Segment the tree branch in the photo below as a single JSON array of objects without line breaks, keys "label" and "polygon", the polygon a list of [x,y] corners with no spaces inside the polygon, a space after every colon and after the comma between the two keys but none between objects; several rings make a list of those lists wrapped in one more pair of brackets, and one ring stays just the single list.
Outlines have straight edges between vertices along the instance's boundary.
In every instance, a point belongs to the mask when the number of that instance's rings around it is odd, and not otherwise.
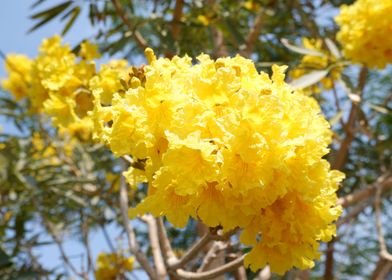
[{"label": "tree branch", "polygon": [[138,46],[143,50],[148,47],[148,44],[139,31],[135,30],[135,29],[132,24],[129,20],[125,12],[122,7],[121,3],[117,0],[111,0],[117,14],[125,25],[127,26],[129,30],[132,34]]},{"label": "tree branch", "polygon": [[392,262],[392,255],[388,252],[384,237],[382,228],[381,215],[381,193],[382,191],[381,186],[377,186],[376,194],[375,199],[374,205],[375,207],[376,225],[378,240],[380,248],[380,257],[391,262]]},{"label": "tree branch", "polygon": [[108,246],[113,254],[116,251],[112,242],[109,236],[105,226],[106,225],[102,224],[100,226],[102,230],[104,237],[108,245]]},{"label": "tree branch", "polygon": [[381,176],[375,183],[366,188],[362,190],[357,191],[351,194],[346,195],[345,197],[339,198],[337,203],[338,205],[342,205],[343,207],[347,207],[353,204],[364,200],[369,198],[375,194],[377,189],[380,188],[382,193],[392,187],[392,176],[388,174],[384,174],[386,175]]},{"label": "tree branch", "polygon": [[245,49],[240,54],[246,57],[249,57],[252,53],[255,45],[261,32],[262,26],[264,22],[264,9],[260,9],[260,11],[255,18],[253,26],[246,40],[246,45]]},{"label": "tree branch", "polygon": [[56,244],[60,252],[62,258],[66,266],[68,266],[73,273],[78,276],[82,278],[85,278],[85,275],[77,270],[73,264],[70,261],[67,255],[66,254],[61,241],[59,237],[56,235],[52,229],[52,225],[49,223],[42,217],[42,220],[45,227],[47,231],[52,238],[53,240]]},{"label": "tree branch", "polygon": [[205,256],[202,262],[202,263],[198,269],[197,272],[202,272],[206,270],[213,260],[215,257],[216,259],[217,253],[227,248],[227,244],[221,241],[215,241]]},{"label": "tree branch", "polygon": [[[354,134],[357,117],[360,108],[358,103],[352,101],[351,105],[351,109],[349,115],[348,120],[345,126],[346,135],[340,146],[339,150],[335,153],[335,157],[331,167],[334,169],[341,170],[344,168],[350,147],[355,135]],[[333,272],[334,258],[334,239],[332,239],[327,246],[326,260],[324,276],[324,280],[333,280],[334,278]],[[365,85],[368,72],[367,67],[363,66],[362,67],[359,74],[357,90],[358,95],[361,96],[364,90]]]},{"label": "tree branch", "polygon": [[351,211],[341,218],[336,222],[336,226],[338,227],[349,222],[353,219],[357,217],[365,208],[369,206],[369,203],[367,202],[363,202],[358,205]]},{"label": "tree branch", "polygon": [[[354,129],[359,109],[359,104],[352,102],[350,111],[348,119],[346,124],[344,128],[345,128],[346,136],[342,142],[340,148],[335,154],[335,158],[331,168],[340,170],[344,167],[348,153],[349,149],[354,138]],[[360,69],[359,77],[359,81],[357,89],[358,95],[362,95],[365,86],[368,69],[364,66]]]},{"label": "tree branch", "polygon": [[154,217],[150,215],[143,215],[142,220],[146,222],[148,226],[149,230],[148,230],[151,249],[152,251],[154,261],[158,276],[158,279],[162,279],[162,280],[166,279],[167,273],[163,257],[162,256],[161,248],[159,243],[157,222]]},{"label": "tree branch", "polygon": [[371,280],[385,280],[388,274],[392,269],[392,262],[391,262],[380,257],[375,269],[370,279]]},{"label": "tree branch", "polygon": [[210,233],[206,233],[203,237],[200,238],[197,242],[193,244],[191,248],[188,249],[182,257],[178,260],[173,261],[168,263],[170,269],[174,270],[178,268],[182,267],[195,257],[196,257],[199,252],[211,241],[213,240],[211,235]]},{"label": "tree branch", "polygon": [[242,256],[226,264],[215,269],[204,272],[189,272],[182,269],[177,269],[176,273],[181,279],[190,280],[205,280],[212,279],[231,271],[235,270],[242,265],[243,265],[244,255],[242,255]]},{"label": "tree branch", "polygon": [[157,217],[158,234],[162,252],[163,252],[164,259],[167,263],[174,262],[178,261],[171,247],[170,241],[169,240],[167,236],[167,234],[163,221],[161,217],[159,217],[158,219]]},{"label": "tree branch", "polygon": [[179,38],[181,29],[180,30],[181,25],[180,24],[183,10],[184,4],[184,0],[176,0],[176,2],[173,15],[172,24],[172,33],[174,40],[177,40]]},{"label": "tree branch", "polygon": [[158,280],[156,272],[152,269],[146,256],[141,252],[140,253],[139,247],[136,241],[135,234],[129,222],[128,217],[128,194],[125,179],[122,175],[121,177],[120,188],[119,196],[121,213],[124,227],[127,234],[127,238],[130,252],[134,255],[137,260],[152,280]]}]

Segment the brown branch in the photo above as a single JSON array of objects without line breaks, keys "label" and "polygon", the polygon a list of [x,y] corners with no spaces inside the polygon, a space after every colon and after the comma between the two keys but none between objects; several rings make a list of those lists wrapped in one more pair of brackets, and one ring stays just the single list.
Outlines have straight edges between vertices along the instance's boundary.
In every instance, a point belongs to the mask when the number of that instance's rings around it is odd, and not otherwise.
[{"label": "brown branch", "polygon": [[125,25],[126,25],[133,36],[138,46],[143,50],[148,47],[148,44],[139,31],[135,30],[135,29],[132,24],[129,20],[125,12],[122,7],[121,3],[117,0],[111,0],[117,14]]},{"label": "brown branch", "polygon": [[367,202],[363,202],[358,205],[352,210],[336,222],[336,226],[338,227],[344,224],[348,223],[352,220],[356,218],[365,208],[369,206],[369,203]]},{"label": "brown branch", "polygon": [[169,240],[167,236],[167,234],[163,221],[161,217],[159,217],[158,219],[157,217],[158,234],[162,252],[163,252],[164,260],[168,263],[177,261],[177,259],[171,247],[170,241]]},{"label": "brown branch", "polygon": [[184,0],[176,0],[176,2],[173,15],[172,24],[172,34],[174,39],[176,40],[179,38],[181,29],[180,30],[181,24],[181,19],[183,11],[184,4]]},{"label": "brown branch", "polygon": [[388,252],[384,237],[382,228],[381,215],[381,194],[382,190],[381,186],[377,186],[376,194],[374,203],[376,220],[376,225],[378,240],[380,248],[380,258],[382,258],[391,262],[392,262],[392,255]]},{"label": "brown branch", "polygon": [[121,214],[123,222],[124,227],[127,235],[128,245],[130,251],[135,257],[141,266],[145,270],[151,280],[158,280],[157,274],[150,265],[148,260],[146,256],[139,249],[139,247],[136,241],[135,234],[128,219],[128,196],[127,187],[124,176],[121,176],[120,189],[119,195]]},{"label": "brown branch", "polygon": [[199,252],[211,241],[213,240],[211,233],[207,233],[202,237],[189,248],[179,260],[176,260],[168,263],[169,266],[171,270],[174,270],[178,268],[182,267],[195,257],[196,257]]},{"label": "brown branch", "polygon": [[56,244],[58,248],[65,265],[69,267],[72,272],[76,275],[82,278],[85,278],[85,275],[77,270],[76,268],[70,261],[64,250],[63,245],[60,239],[54,232],[52,228],[52,225],[48,222],[42,217],[42,221],[47,231],[52,238],[53,240]]},{"label": "brown branch", "polygon": [[158,228],[157,223],[154,217],[150,215],[143,215],[142,220],[146,222],[148,226],[149,230],[148,229],[150,244],[151,248],[155,265],[157,271],[158,279],[162,279],[162,280],[166,279],[167,273],[163,257],[162,256],[161,248],[160,246],[158,234]]},{"label": "brown branch", "polygon": [[81,212],[82,224],[82,241],[84,245],[87,255],[87,272],[88,274],[91,270],[95,273],[95,269],[94,264],[92,258],[92,254],[89,237],[89,230],[88,221],[84,216],[83,212]]},{"label": "brown branch", "polygon": [[116,251],[113,244],[111,240],[104,224],[101,224],[100,226],[103,233],[103,234],[108,246],[110,249],[112,253],[116,252]]},{"label": "brown branch", "polygon": [[244,266],[240,266],[237,270],[233,272],[234,276],[233,274],[234,280],[245,280],[249,279],[247,277],[246,270]]},{"label": "brown branch", "polygon": [[[339,149],[335,154],[335,158],[331,168],[340,170],[344,167],[348,153],[349,149],[354,138],[354,130],[359,109],[359,103],[352,102],[350,111],[348,119],[346,124],[344,128],[345,128],[346,136],[344,140],[343,140]],[[362,67],[359,76],[359,81],[357,91],[358,95],[362,95],[365,86],[368,70],[366,67]]]},{"label": "brown branch", "polygon": [[204,272],[189,272],[182,269],[177,269],[176,273],[181,279],[190,280],[205,280],[212,279],[231,271],[235,270],[239,267],[243,265],[244,255],[242,255],[242,256],[226,264],[215,269]]},{"label": "brown branch", "polygon": [[[348,120],[344,128],[346,133],[346,135],[341,144],[339,150],[335,153],[335,157],[332,166],[333,169],[342,170],[345,165],[350,147],[355,135],[355,127],[358,113],[360,108],[360,104],[352,101]],[[334,260],[334,239],[329,242],[327,246],[326,257],[326,262],[324,276],[324,280],[333,280],[334,278],[333,272]],[[359,74],[357,90],[358,95],[361,96],[364,90],[365,85],[368,72],[367,67],[363,66],[360,71]]]},{"label": "brown branch", "polygon": [[392,269],[392,262],[391,262],[380,257],[375,269],[373,272],[372,277],[371,275],[370,280],[384,280]]},{"label": "brown branch", "polygon": [[357,191],[344,197],[340,198],[339,199],[337,203],[338,205],[342,205],[343,207],[347,207],[355,203],[360,202],[371,197],[375,194],[377,189],[380,188],[382,193],[386,191],[392,187],[392,176],[387,174],[382,176],[376,182],[365,189]]},{"label": "brown branch", "polygon": [[227,248],[228,245],[225,243],[221,241],[215,241],[205,256],[202,262],[202,263],[198,269],[197,272],[201,272],[206,271],[209,266],[213,260],[215,258],[216,258],[218,253],[223,250]]},{"label": "brown branch", "polygon": [[255,45],[261,32],[262,26],[264,22],[264,11],[262,8],[259,13],[257,15],[254,21],[253,26],[246,40],[245,50],[241,51],[241,55],[248,57],[252,54]]}]

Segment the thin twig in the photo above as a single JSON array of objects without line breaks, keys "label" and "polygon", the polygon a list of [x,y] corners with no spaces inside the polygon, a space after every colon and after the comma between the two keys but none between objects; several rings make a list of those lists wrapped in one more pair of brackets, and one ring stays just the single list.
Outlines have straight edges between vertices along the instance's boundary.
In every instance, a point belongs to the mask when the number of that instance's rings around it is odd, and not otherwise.
[{"label": "thin twig", "polygon": [[378,239],[380,250],[379,255],[380,253],[380,257],[391,262],[392,262],[392,255],[388,252],[383,233],[382,229],[381,214],[381,196],[382,188],[378,185],[376,192],[374,206],[375,206],[376,226]]},{"label": "thin twig", "polygon": [[215,269],[204,272],[189,272],[182,269],[177,269],[176,273],[181,279],[190,280],[206,280],[215,278],[228,272],[230,272],[236,269],[242,265],[243,265],[243,261],[245,256],[244,254],[236,259],[226,264]]},{"label": "thin twig", "polygon": [[352,210],[336,222],[336,226],[338,227],[349,222],[357,217],[365,208],[369,206],[369,202],[363,202],[358,205]]},{"label": "thin twig", "polygon": [[122,175],[121,177],[120,188],[120,204],[121,214],[123,222],[124,227],[127,234],[127,238],[130,252],[133,254],[141,266],[152,280],[158,280],[157,274],[150,265],[148,260],[146,256],[141,251],[140,253],[139,247],[136,241],[135,234],[129,222],[128,217],[128,194],[125,179]]},{"label": "thin twig", "polygon": [[128,28],[129,30],[132,34],[138,46],[143,50],[148,47],[148,44],[139,31],[135,30],[135,29],[132,24],[129,20],[125,12],[122,7],[121,3],[117,0],[111,0],[117,14],[123,22]]},{"label": "thin twig", "polygon": [[116,252],[115,248],[109,236],[105,226],[106,225],[102,224],[100,225],[105,239],[112,253]]},{"label": "thin twig", "polygon": [[173,251],[169,240],[167,234],[163,221],[163,220],[160,216],[158,219],[157,217],[158,234],[160,242],[162,253],[163,251],[164,260],[168,263],[177,261],[177,259]]},{"label": "thin twig", "polygon": [[[333,169],[337,169],[340,170],[344,167],[348,153],[349,149],[354,138],[354,129],[356,122],[359,109],[359,103],[352,102],[350,111],[348,119],[346,124],[344,127],[346,134],[346,136],[342,142],[339,149],[335,154],[335,158],[332,165]],[[366,79],[368,71],[367,67],[363,66],[360,71],[359,76],[359,81],[358,85],[357,90],[358,95],[361,96],[365,87]]]},{"label": "thin twig", "polygon": [[88,261],[87,269],[87,273],[90,273],[91,269],[94,273],[95,271],[94,264],[92,258],[92,254],[89,239],[89,233],[88,220],[85,219],[83,212],[81,212],[82,224],[82,239],[87,255],[87,263]]},{"label": "thin twig", "polygon": [[228,245],[225,243],[221,241],[215,241],[205,256],[202,262],[202,263],[198,269],[197,272],[201,272],[206,271],[208,267],[219,252],[227,248]]},{"label": "thin twig", "polygon": [[149,230],[148,228],[149,239],[154,261],[158,276],[158,279],[162,279],[163,280],[167,277],[167,273],[159,242],[158,232],[158,228],[157,223],[154,217],[150,215],[145,215],[141,218],[147,223]]},{"label": "thin twig", "polygon": [[339,199],[337,203],[338,205],[342,205],[343,207],[347,207],[353,204],[364,200],[365,199],[369,198],[375,194],[378,187],[380,187],[382,192],[386,191],[387,189],[392,188],[392,176],[388,174],[384,174],[383,176],[379,176],[381,177],[373,184],[364,189],[345,196]]},{"label": "thin twig", "polygon": [[174,270],[178,268],[182,267],[195,257],[196,257],[199,252],[211,241],[213,240],[211,235],[210,233],[206,233],[205,235],[201,237],[198,241],[191,246],[180,259],[169,263],[169,265],[170,269]]},{"label": "thin twig", "polygon": [[83,273],[79,272],[76,268],[71,262],[66,254],[61,241],[57,235],[53,232],[52,227],[42,216],[42,220],[45,227],[47,231],[52,238],[53,240],[56,244],[60,252],[62,258],[66,266],[68,266],[72,272],[82,278],[84,278],[84,277]]},{"label": "thin twig", "polygon": [[[352,102],[350,111],[347,123],[343,128],[345,129],[346,135],[342,142],[338,151],[336,151],[334,160],[332,164],[333,169],[341,170],[344,168],[348,155],[349,149],[354,138],[355,134],[354,134],[358,113],[360,109],[360,103]],[[324,276],[324,280],[330,280],[334,279],[333,271],[334,261],[334,239],[332,239],[327,246]],[[368,70],[366,66],[362,66],[359,74],[357,90],[357,94],[360,96],[362,95],[365,87]]]}]

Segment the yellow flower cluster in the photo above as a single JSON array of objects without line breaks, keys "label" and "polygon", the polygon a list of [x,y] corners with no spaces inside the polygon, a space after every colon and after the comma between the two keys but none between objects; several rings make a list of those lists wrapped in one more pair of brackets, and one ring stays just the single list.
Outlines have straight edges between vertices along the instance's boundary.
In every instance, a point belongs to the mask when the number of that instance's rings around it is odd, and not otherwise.
[{"label": "yellow flower cluster", "polygon": [[392,38],[391,34],[392,30],[392,1],[388,0],[358,0],[350,6],[345,5],[341,6],[340,13],[335,19],[336,23],[340,26],[340,30],[337,35],[337,39],[342,45],[344,55],[348,58],[355,62],[364,64],[370,67],[383,68],[387,64],[392,62]]},{"label": "yellow flower cluster", "polygon": [[107,65],[103,65],[97,73],[94,59],[100,58],[97,47],[88,42],[82,43],[78,55],[74,54],[69,45],[62,45],[60,36],[55,36],[44,40],[40,47],[38,56],[33,60],[21,55],[9,55],[6,60],[6,69],[9,74],[9,78],[3,81],[3,87],[11,93],[17,101],[27,96],[32,111],[45,113],[51,116],[54,125],[61,128],[61,133],[66,133],[84,140],[89,140],[91,133],[92,123],[86,113],[93,108],[92,91],[98,90],[103,92],[105,100],[111,99],[110,94],[117,91],[121,88],[120,78],[127,79],[128,67],[125,60],[114,61]]},{"label": "yellow flower cluster", "polygon": [[29,86],[31,82],[30,69],[31,71],[32,62],[26,55],[11,54],[6,57],[5,66],[6,70],[9,74],[9,78],[3,81],[2,85],[4,89],[12,93],[16,100],[20,100],[25,97],[26,97],[28,92]]},{"label": "yellow flower cluster", "polygon": [[107,254],[105,253],[100,253],[97,259],[97,268],[95,272],[95,280],[114,280],[119,279],[118,276],[122,275],[126,272],[133,270],[134,262],[134,257],[125,257],[116,253]]},{"label": "yellow flower cluster", "polygon": [[[308,55],[304,55],[300,63],[294,70],[290,71],[290,77],[293,79],[297,79],[313,71],[320,70],[324,70],[333,64],[337,62],[336,58],[327,51],[323,49],[322,40],[316,39],[302,38],[303,48],[320,52],[323,56]],[[332,89],[335,81],[340,79],[342,68],[341,66],[334,66],[331,70],[327,77],[323,78],[319,83],[315,84],[302,90],[305,94],[321,93],[323,89],[328,90]]]},{"label": "yellow flower cluster", "polygon": [[246,265],[256,270],[268,264],[274,272],[283,273],[293,266],[304,269],[313,266],[313,260],[319,257],[318,249],[319,241],[328,241],[335,232],[334,222],[342,211],[336,204],[336,190],[344,175],[337,171],[331,171],[329,163],[321,157],[327,154],[331,138],[331,132],[328,123],[321,114],[317,102],[312,98],[293,91],[284,81],[284,67],[273,66],[273,73],[271,78],[265,73],[257,71],[252,61],[239,56],[213,60],[207,55],[199,55],[197,65],[188,56],[169,59],[157,59],[150,48],[145,53],[150,64],[140,69],[140,75],[131,77],[128,91],[114,94],[112,104],[103,106],[99,94],[95,94],[94,109],[91,114],[94,121],[94,136],[102,142],[106,143],[117,156],[132,155],[134,163],[124,174],[131,185],[135,187],[141,182],[148,182],[149,188],[146,198],[130,212],[131,216],[149,212],[156,216],[165,215],[172,224],[178,227],[184,227],[190,217],[200,220],[209,227],[222,226],[225,231],[236,228],[242,228],[241,242],[254,248],[245,258]]}]

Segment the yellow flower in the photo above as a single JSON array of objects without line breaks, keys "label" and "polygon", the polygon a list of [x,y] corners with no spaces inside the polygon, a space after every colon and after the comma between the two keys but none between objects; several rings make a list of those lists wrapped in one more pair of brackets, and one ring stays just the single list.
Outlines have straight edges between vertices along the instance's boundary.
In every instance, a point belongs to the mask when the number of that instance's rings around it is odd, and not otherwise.
[{"label": "yellow flower", "polygon": [[126,257],[116,253],[106,254],[108,253],[100,253],[97,259],[97,268],[95,274],[96,280],[113,280],[118,279],[117,276],[123,275],[127,272],[133,270],[134,264],[134,257]]},{"label": "yellow flower", "polygon": [[[304,48],[316,51],[324,55],[323,56],[309,55],[305,55],[303,56],[299,65],[289,73],[292,79],[297,79],[313,71],[320,70],[325,70],[330,66],[337,62],[337,59],[327,51],[323,49],[322,40],[316,39],[303,38],[302,41]],[[330,71],[327,77],[324,78],[318,83],[303,89],[302,88],[302,92],[308,95],[315,93],[320,93],[323,89],[328,90],[332,89],[334,85],[334,81],[339,80],[341,75],[342,67],[337,65],[335,65]]]},{"label": "yellow flower", "polygon": [[197,19],[202,25],[207,26],[210,24],[210,20],[207,16],[203,15],[198,15]]},{"label": "yellow flower", "polygon": [[30,69],[31,71],[32,62],[27,56],[14,54],[11,54],[6,57],[5,66],[6,70],[9,76],[8,79],[2,80],[2,84],[3,88],[11,93],[17,101],[27,96],[29,88],[31,82]]},{"label": "yellow flower", "polygon": [[346,57],[357,63],[361,63],[370,67],[383,68],[388,64],[392,62],[392,39],[391,35],[392,29],[392,1],[386,0],[357,0],[351,5],[341,5],[340,14],[334,19],[341,29],[337,34],[337,39],[341,44],[343,48],[343,52]]},{"label": "yellow flower", "polygon": [[[328,162],[323,157],[327,154],[332,135],[328,123],[322,115],[316,100],[294,91],[284,81],[284,67],[272,66],[273,74],[270,78],[265,72],[258,73],[252,61],[239,56],[232,58],[221,58],[215,61],[206,55],[199,56],[197,65],[189,57],[157,58],[151,49],[146,49],[146,55],[150,65],[144,67],[141,75],[132,77],[130,88],[123,92],[114,93],[110,106],[101,100],[99,92],[95,92],[94,109],[89,113],[94,123],[94,137],[109,146],[116,156],[131,155],[135,163],[124,175],[132,187],[148,182],[148,192],[146,198],[128,213],[131,217],[149,212],[156,216],[165,215],[172,224],[179,227],[185,226],[190,217],[199,219],[209,227],[221,225],[225,231],[238,227],[244,230],[240,240],[253,248],[246,257],[245,264],[255,270],[269,264],[276,273],[283,273],[292,267],[309,268],[319,256],[318,247],[319,242],[329,240],[335,233],[333,222],[339,217],[341,210],[336,205],[337,198],[335,193],[343,176],[340,172],[331,171]],[[289,238],[285,233],[290,232]]]},{"label": "yellow flower", "polygon": [[[74,136],[82,141],[89,141],[91,134],[92,122],[86,114],[93,109],[93,95],[90,86],[91,80],[97,76],[94,59],[100,57],[97,46],[87,42],[82,43],[79,55],[73,54],[69,45],[63,44],[61,36],[55,36],[42,41],[38,56],[31,60],[24,56],[18,55],[8,55],[6,62],[6,68],[9,75],[8,79],[3,82],[3,87],[14,95],[17,100],[25,97],[29,99],[32,112],[45,113],[52,117],[53,124],[59,128],[61,132],[67,131],[67,135]],[[104,73],[106,68],[114,69],[118,72],[126,68],[126,62],[121,61],[102,66],[100,77],[104,80],[113,80],[121,86],[120,78],[125,75],[125,70],[120,74],[110,77],[111,73]],[[100,91],[110,91],[109,102],[113,93],[118,90],[119,86],[109,88],[104,85],[100,84]]]},{"label": "yellow flower", "polygon": [[89,87],[93,92],[97,92],[100,94],[101,102],[104,104],[110,104],[114,93],[124,88],[120,80],[128,81],[129,77],[128,73],[130,72],[128,68],[127,62],[124,60],[119,60],[117,61],[112,61],[106,65],[102,65],[100,70],[89,82]]},{"label": "yellow flower", "polygon": [[91,60],[96,59],[101,57],[101,54],[99,53],[98,46],[87,41],[86,41],[81,44],[80,55],[82,57],[86,59],[87,60]]},{"label": "yellow flower", "polygon": [[260,8],[260,4],[255,1],[250,0],[248,1],[243,2],[243,4],[242,4],[244,8],[250,11],[253,11],[254,12],[259,10]]}]

